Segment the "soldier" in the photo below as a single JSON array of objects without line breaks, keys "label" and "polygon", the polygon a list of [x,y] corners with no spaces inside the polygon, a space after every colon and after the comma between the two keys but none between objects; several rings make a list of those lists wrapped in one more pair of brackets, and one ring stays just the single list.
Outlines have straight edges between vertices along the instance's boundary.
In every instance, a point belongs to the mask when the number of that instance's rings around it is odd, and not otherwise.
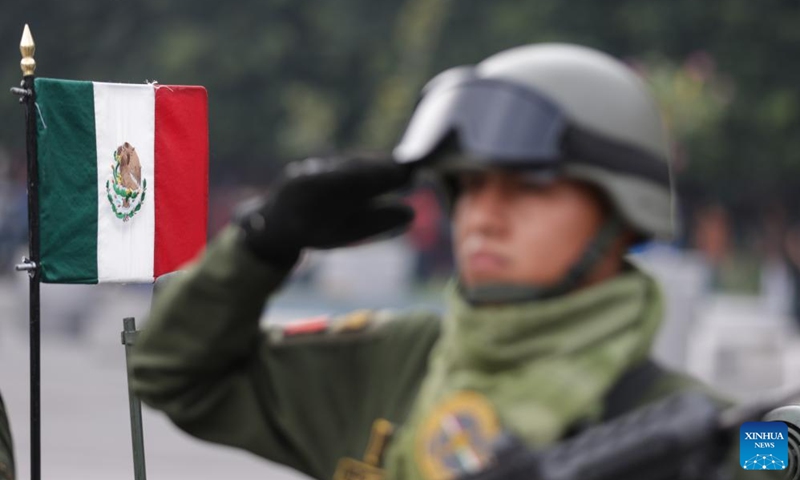
[{"label": "soldier", "polygon": [[6,414],[5,407],[2,397],[0,395],[0,480],[14,480],[15,476],[12,437]]},{"label": "soldier", "polygon": [[[292,164],[262,205],[222,232],[209,246],[202,259],[166,285],[158,295],[132,358],[133,385],[144,402],[163,411],[182,429],[202,439],[239,447],[319,479],[452,479],[485,467],[492,459],[491,443],[508,430],[534,449],[547,446],[595,423],[685,389],[705,387],[689,377],[657,368],[647,357],[663,314],[663,298],[654,280],[624,258],[628,246],[672,232],[672,204],[669,166],[670,148],[656,107],[640,79],[623,64],[602,53],[578,46],[547,44],[518,47],[495,55],[473,67],[461,67],[439,74],[427,87],[391,162],[354,157],[311,159]],[[446,292],[446,314],[367,311],[261,331],[258,322],[267,299],[275,293],[305,248],[335,248],[405,227],[413,213],[389,193],[406,186],[417,169],[432,171],[441,179],[449,203],[458,273]]]}]

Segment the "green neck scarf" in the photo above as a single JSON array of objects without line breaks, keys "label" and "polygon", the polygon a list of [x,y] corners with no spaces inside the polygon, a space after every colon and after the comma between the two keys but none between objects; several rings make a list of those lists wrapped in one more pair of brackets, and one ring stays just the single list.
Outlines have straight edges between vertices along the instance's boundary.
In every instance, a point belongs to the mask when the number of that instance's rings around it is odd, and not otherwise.
[{"label": "green neck scarf", "polygon": [[469,404],[476,398],[482,399],[499,421],[498,427],[515,434],[533,448],[556,442],[578,420],[596,421],[602,414],[602,398],[627,368],[647,358],[662,315],[662,300],[656,283],[644,273],[634,269],[597,285],[552,299],[505,305],[475,307],[466,302],[452,283],[448,289],[448,309],[441,338],[431,354],[429,371],[406,423],[388,453],[386,467],[389,478],[455,478],[472,462],[480,463],[494,430],[486,426],[486,415],[469,413]]}]

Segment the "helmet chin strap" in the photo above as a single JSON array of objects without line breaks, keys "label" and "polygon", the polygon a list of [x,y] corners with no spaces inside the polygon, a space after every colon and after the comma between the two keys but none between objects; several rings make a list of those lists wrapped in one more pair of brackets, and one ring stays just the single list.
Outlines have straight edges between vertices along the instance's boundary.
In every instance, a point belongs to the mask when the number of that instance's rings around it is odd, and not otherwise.
[{"label": "helmet chin strap", "polygon": [[602,258],[622,229],[622,223],[616,214],[611,214],[589,243],[578,260],[574,263],[566,274],[556,284],[544,286],[497,283],[484,285],[473,288],[467,288],[459,281],[458,287],[464,298],[473,305],[516,303],[551,298],[562,295],[576,289]]}]

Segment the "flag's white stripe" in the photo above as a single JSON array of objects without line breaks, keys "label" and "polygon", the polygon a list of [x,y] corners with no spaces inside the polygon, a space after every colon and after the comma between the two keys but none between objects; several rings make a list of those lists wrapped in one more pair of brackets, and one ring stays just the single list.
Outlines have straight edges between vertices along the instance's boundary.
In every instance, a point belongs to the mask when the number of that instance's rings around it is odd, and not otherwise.
[{"label": "flag's white stripe", "polygon": [[[155,101],[154,89],[148,85],[135,85],[94,83],[94,96],[97,155],[98,230],[97,249],[98,282],[150,282],[153,278],[155,219],[155,176],[154,165]],[[114,161],[114,151],[126,142],[135,147],[142,167],[142,177],[146,182],[146,194],[141,209],[126,222],[116,217],[108,198],[106,183],[111,180]]]}]

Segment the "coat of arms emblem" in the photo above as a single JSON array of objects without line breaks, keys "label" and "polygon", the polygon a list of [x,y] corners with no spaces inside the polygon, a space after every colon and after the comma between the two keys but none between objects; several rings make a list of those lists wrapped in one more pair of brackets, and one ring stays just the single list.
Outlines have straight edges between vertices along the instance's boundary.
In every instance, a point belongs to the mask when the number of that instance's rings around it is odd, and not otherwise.
[{"label": "coat of arms emblem", "polygon": [[142,169],[140,161],[134,147],[127,142],[117,148],[113,155],[114,162],[111,166],[112,170],[111,178],[106,183],[107,196],[116,217],[126,222],[140,210],[145,198],[147,182],[142,176]]}]

